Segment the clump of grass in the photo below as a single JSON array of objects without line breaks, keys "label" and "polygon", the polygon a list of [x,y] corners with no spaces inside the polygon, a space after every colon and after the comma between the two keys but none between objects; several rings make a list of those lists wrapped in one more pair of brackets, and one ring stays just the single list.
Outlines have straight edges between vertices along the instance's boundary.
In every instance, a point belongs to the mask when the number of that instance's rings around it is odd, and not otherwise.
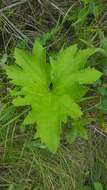
[{"label": "clump of grass", "polygon": [[19,134],[15,133],[12,141],[11,135],[8,135],[7,140],[7,144],[4,139],[4,144],[6,143],[5,150],[2,142],[1,150],[0,169],[1,167],[0,184],[1,189],[4,185],[4,189],[13,183],[14,189],[19,189],[23,190],[28,189],[34,189],[38,187],[38,189],[68,189],[79,190],[85,188],[86,185],[92,188],[95,181],[100,181],[106,188],[106,174],[107,170],[106,165],[107,149],[106,151],[107,141],[97,135],[93,135],[89,138],[88,142],[77,142],[71,146],[63,145],[58,151],[57,155],[53,155],[48,152],[39,149],[35,143],[31,141],[31,137],[28,133]]}]

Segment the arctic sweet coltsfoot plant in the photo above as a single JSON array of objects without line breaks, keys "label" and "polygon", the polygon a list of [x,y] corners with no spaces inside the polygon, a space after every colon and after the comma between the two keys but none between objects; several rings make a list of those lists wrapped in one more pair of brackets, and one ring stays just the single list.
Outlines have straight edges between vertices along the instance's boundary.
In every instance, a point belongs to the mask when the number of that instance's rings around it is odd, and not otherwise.
[{"label": "arctic sweet coltsfoot plant", "polygon": [[74,119],[80,118],[82,116],[82,112],[80,107],[78,103],[88,90],[84,85],[93,83],[101,76],[101,72],[98,71],[94,68],[87,67],[87,61],[89,57],[95,53],[98,50],[94,48],[78,49],[77,45],[73,45],[65,49],[62,48],[59,52],[55,58],[50,57],[50,63],[46,63],[46,51],[39,42],[40,41],[35,41],[32,52],[28,52],[20,49],[15,48],[15,54],[16,64],[8,66],[6,66],[6,71],[11,83],[15,84],[15,88],[12,90],[11,94],[14,98],[13,103],[16,106],[24,106],[28,105],[32,107],[25,119],[23,123],[27,125],[36,123],[36,133],[35,137],[40,138],[42,143],[52,152],[55,153],[58,147],[60,140],[61,130],[61,124],[67,122],[67,118],[68,116]]}]

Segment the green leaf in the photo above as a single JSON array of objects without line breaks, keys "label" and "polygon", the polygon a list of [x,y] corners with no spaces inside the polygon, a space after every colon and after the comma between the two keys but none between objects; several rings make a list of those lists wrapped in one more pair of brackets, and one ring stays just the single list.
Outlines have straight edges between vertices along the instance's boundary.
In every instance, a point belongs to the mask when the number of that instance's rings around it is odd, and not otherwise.
[{"label": "green leaf", "polygon": [[77,49],[77,45],[74,45],[64,50],[61,50],[59,56],[57,56],[56,60],[51,59],[52,72],[51,70],[52,79],[57,86],[58,89],[59,87],[61,91],[62,88],[66,89],[64,88],[70,87],[72,90],[71,85],[74,84],[75,82],[79,82],[79,84],[89,84],[95,82],[101,75],[101,73],[95,69],[88,68],[84,69],[85,66],[86,68],[86,65],[88,58],[98,51],[98,49],[92,48],[88,48],[85,50],[79,50]]},{"label": "green leaf", "polygon": [[81,0],[81,2],[85,5],[89,4],[90,0]]},{"label": "green leaf", "polygon": [[66,138],[67,142],[71,143],[70,144],[74,142],[77,138],[82,138],[80,139],[88,140],[88,136],[86,126],[88,126],[86,125],[90,123],[88,119],[82,118],[81,117],[78,121],[78,119],[74,119],[71,123],[72,123],[71,128],[67,130],[69,131],[66,132]]},{"label": "green leaf", "polygon": [[[6,67],[6,71],[11,83],[15,84],[15,88],[10,92],[14,99],[12,103],[16,106],[30,106],[31,108],[24,120],[24,125],[35,124],[36,130],[35,138],[40,138],[42,143],[52,152],[54,153],[56,152],[60,142],[61,130],[62,132],[61,124],[67,122],[67,118],[69,117],[73,119],[81,118],[82,114],[83,114],[79,105],[77,104],[86,93],[88,89],[84,84],[90,84],[94,82],[101,76],[100,72],[93,68],[87,68],[87,64],[88,58],[94,54],[97,50],[93,48],[88,48],[82,50],[78,49],[77,45],[73,45],[67,48],[60,51],[55,58],[50,57],[50,64],[46,62],[46,50],[41,45],[39,41],[35,41],[32,52],[25,51],[20,49],[15,48],[15,56],[16,64],[12,65]],[[78,131],[79,137],[86,138],[86,132],[82,127],[78,127]]]},{"label": "green leaf", "polygon": [[78,136],[78,132],[77,128],[73,127],[72,129],[68,130],[68,132],[66,134],[66,139],[69,144],[73,144],[71,143],[75,142],[75,140],[76,140]]},{"label": "green leaf", "polygon": [[107,97],[102,97],[101,99],[98,107],[99,109],[100,110],[104,113],[106,114],[107,112]]},{"label": "green leaf", "polygon": [[9,190],[15,190],[14,186],[15,185],[11,184],[8,189]]},{"label": "green leaf", "polygon": [[102,87],[98,88],[98,90],[102,96],[107,96],[107,87]]},{"label": "green leaf", "polygon": [[72,124],[74,128],[76,128],[78,132],[78,135],[77,136],[85,140],[89,139],[88,138],[88,136],[86,126],[87,122],[84,122],[84,119],[80,119],[82,120],[74,120]]},{"label": "green leaf", "polygon": [[103,188],[101,184],[102,183],[96,182],[95,181],[94,186],[95,190],[103,190]]}]

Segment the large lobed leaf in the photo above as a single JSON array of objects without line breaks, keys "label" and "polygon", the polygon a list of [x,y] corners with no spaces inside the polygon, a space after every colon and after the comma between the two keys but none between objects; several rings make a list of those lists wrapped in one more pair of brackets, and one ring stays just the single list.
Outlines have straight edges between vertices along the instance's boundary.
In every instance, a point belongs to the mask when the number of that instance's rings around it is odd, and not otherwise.
[{"label": "large lobed leaf", "polygon": [[25,124],[31,124],[36,123],[37,127],[36,138],[40,138],[42,142],[47,146],[50,151],[56,152],[58,146],[60,141],[61,129],[61,123],[67,121],[68,116],[74,119],[81,117],[82,113],[78,103],[88,90],[82,85],[94,83],[102,74],[94,68],[87,67],[87,61],[90,56],[94,54],[97,50],[93,48],[88,48],[83,50],[79,50],[76,45],[72,45],[66,49],[62,49],[55,58],[50,58],[50,64],[46,64],[46,52],[44,48],[40,44],[37,40],[34,44],[33,51],[29,52],[22,50],[16,48],[15,53],[16,65],[6,66],[6,72],[12,83],[16,85],[14,90],[10,94],[15,97],[13,101],[15,106],[22,106],[31,105],[31,110],[28,114],[24,121]]}]

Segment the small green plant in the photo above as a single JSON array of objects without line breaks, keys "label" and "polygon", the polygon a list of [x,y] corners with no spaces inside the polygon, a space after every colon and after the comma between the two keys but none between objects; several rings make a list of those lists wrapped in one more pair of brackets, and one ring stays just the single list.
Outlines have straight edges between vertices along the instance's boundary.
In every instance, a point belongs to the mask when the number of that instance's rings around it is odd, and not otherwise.
[{"label": "small green plant", "polygon": [[95,190],[103,190],[103,187],[101,183],[97,182],[95,182],[94,185]]},{"label": "small green plant", "polygon": [[107,113],[107,87],[103,87],[103,86],[99,88],[98,89],[99,94],[100,92],[101,99],[100,97],[100,102],[98,107],[101,112],[105,114]]},{"label": "small green plant", "polygon": [[23,123],[27,125],[32,124],[37,124],[35,138],[40,138],[42,143],[46,145],[46,146],[51,152],[55,153],[60,141],[60,137],[62,129],[62,123],[66,123],[69,116],[74,120],[81,118],[82,114],[83,114],[80,107],[78,103],[81,99],[87,92],[87,87],[83,86],[86,84],[91,84],[101,77],[101,73],[94,68],[87,67],[87,59],[99,50],[95,48],[78,49],[77,45],[73,45],[65,49],[63,47],[60,51],[55,57],[52,57],[51,56],[47,64],[46,54],[46,50],[41,45],[39,41],[35,41],[32,52],[25,51],[20,49],[15,48],[15,54],[16,64],[14,65],[6,66],[6,71],[8,76],[11,81],[15,86],[11,93],[14,98],[13,103],[16,106],[24,106],[28,105],[32,107],[28,114]]}]

